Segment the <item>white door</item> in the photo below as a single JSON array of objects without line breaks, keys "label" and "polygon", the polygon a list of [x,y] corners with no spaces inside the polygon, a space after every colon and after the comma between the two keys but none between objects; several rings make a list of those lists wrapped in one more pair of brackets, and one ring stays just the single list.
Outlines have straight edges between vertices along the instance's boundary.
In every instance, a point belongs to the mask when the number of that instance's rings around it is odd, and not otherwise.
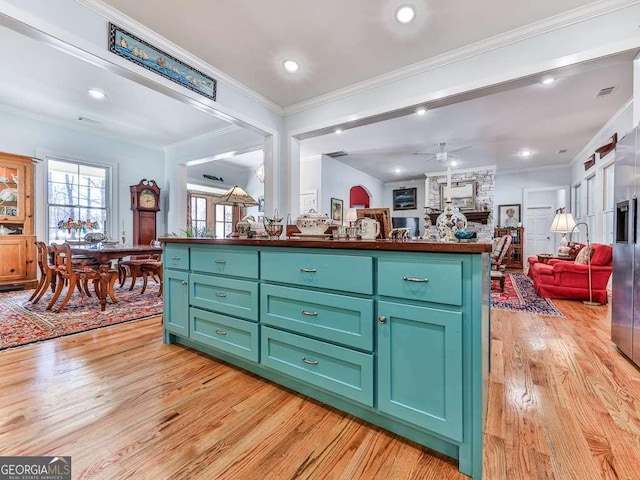
[{"label": "white door", "polygon": [[535,207],[530,207],[525,210],[526,239],[525,246],[525,260],[530,256],[542,253],[554,253],[554,244],[550,228],[554,218],[555,212],[552,206],[543,206]]}]

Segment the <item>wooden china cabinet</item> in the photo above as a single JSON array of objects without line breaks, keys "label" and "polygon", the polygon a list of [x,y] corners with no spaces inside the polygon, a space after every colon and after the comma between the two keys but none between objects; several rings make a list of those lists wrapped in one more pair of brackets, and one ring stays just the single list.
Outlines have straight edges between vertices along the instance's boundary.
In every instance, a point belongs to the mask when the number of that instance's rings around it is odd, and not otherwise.
[{"label": "wooden china cabinet", "polygon": [[33,188],[34,178],[33,158],[0,152],[0,290],[5,289],[10,286],[21,286],[25,288],[33,288],[37,284],[35,253],[34,216]]}]

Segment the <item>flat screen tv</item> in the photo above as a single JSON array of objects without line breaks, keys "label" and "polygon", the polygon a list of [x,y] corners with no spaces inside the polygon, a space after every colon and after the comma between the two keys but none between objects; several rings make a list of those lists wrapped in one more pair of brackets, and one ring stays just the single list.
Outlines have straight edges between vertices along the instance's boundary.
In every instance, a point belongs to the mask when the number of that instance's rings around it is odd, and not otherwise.
[{"label": "flat screen tv", "polygon": [[419,217],[392,217],[392,228],[409,228],[409,237],[414,237],[419,236]]}]

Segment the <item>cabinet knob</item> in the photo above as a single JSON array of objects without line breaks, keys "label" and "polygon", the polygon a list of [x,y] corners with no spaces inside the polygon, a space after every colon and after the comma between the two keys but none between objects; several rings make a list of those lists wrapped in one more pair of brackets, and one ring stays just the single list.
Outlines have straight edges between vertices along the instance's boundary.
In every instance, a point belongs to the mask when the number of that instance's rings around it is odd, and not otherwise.
[{"label": "cabinet knob", "polygon": [[382,316],[382,315],[378,317],[378,321],[381,325],[382,324],[386,323],[386,316]]},{"label": "cabinet knob", "polygon": [[215,295],[216,297],[220,297],[223,298],[227,297],[227,294],[225,293],[216,292]]},{"label": "cabinet knob", "polygon": [[188,282],[186,281],[182,281],[181,284],[186,286],[187,284],[188,286]]},{"label": "cabinet knob", "polygon": [[170,257],[171,259],[172,260],[176,261],[180,260],[181,257],[179,256],[174,256]]},{"label": "cabinet knob", "polygon": [[215,333],[220,336],[226,336],[227,334],[227,332],[225,331],[221,331],[223,330],[216,329]]},{"label": "cabinet knob", "polygon": [[10,273],[14,273],[15,271],[15,269],[10,269]]},{"label": "cabinet knob", "polygon": [[224,260],[215,260],[215,263],[218,264],[226,264],[226,261]]}]

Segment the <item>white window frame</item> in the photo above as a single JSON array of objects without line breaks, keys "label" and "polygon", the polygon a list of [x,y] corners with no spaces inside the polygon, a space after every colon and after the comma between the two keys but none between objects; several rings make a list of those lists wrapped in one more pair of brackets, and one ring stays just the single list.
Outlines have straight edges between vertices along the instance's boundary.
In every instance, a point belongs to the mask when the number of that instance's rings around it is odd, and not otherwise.
[{"label": "white window frame", "polygon": [[614,236],[614,203],[615,191],[614,179],[615,171],[614,162],[611,162],[603,166],[602,170],[603,186],[603,209],[602,238],[603,243],[606,243],[612,245]]},{"label": "white window frame", "polygon": [[46,154],[44,162],[44,232],[45,242],[50,243],[53,239],[49,238],[50,230],[54,227],[50,225],[49,212],[50,205],[49,200],[49,160],[84,166],[104,169],[106,172],[105,176],[106,186],[105,190],[106,200],[106,225],[100,226],[100,231],[104,231],[107,236],[111,238],[117,238],[117,227],[114,220],[114,201],[113,190],[114,166],[102,163],[77,159],[60,155],[52,154]]}]

